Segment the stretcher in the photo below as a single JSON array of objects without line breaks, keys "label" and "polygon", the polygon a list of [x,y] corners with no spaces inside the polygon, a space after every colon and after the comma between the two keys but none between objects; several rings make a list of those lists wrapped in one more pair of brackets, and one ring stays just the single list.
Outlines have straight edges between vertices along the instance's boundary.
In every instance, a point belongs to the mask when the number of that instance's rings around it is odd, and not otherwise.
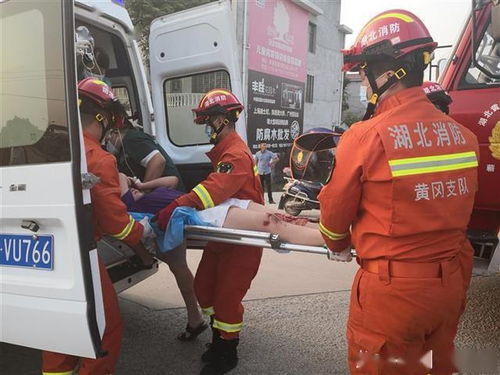
[{"label": "stretcher", "polygon": [[[192,246],[199,246],[205,242],[209,241],[259,247],[271,249],[281,253],[296,252],[316,254],[327,256],[329,251],[326,247],[302,245],[290,243],[282,241],[277,234],[271,234],[267,232],[262,232],[236,229],[199,226],[185,226],[185,232],[188,248]],[[333,260],[344,260],[344,256],[338,256],[330,252],[330,258]],[[353,249],[350,254],[353,256],[357,255]]]}]

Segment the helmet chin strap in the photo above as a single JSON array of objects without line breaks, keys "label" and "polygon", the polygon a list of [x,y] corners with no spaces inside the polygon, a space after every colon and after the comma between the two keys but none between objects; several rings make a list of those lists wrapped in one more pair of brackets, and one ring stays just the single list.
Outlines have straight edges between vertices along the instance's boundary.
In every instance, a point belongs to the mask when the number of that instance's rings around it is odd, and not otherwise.
[{"label": "helmet chin strap", "polygon": [[106,134],[110,127],[109,123],[107,127],[104,123],[104,121],[105,117],[100,113],[95,114],[95,118],[101,126],[102,128],[102,133],[99,141],[101,144]]},{"label": "helmet chin strap", "polygon": [[364,121],[370,119],[374,113],[378,102],[380,97],[391,87],[398,81],[404,79],[407,75],[407,71],[409,71],[409,67],[407,64],[403,64],[400,68],[396,70],[394,74],[380,87],[377,85],[375,76],[374,76],[373,72],[367,64],[366,64],[361,68],[365,70],[370,86],[373,92],[369,100],[367,108],[364,116],[362,120]]},{"label": "helmet chin strap", "polygon": [[213,131],[210,137],[210,143],[215,144],[217,143],[217,140],[218,136],[229,123],[229,121],[228,119],[224,119],[221,126]]}]

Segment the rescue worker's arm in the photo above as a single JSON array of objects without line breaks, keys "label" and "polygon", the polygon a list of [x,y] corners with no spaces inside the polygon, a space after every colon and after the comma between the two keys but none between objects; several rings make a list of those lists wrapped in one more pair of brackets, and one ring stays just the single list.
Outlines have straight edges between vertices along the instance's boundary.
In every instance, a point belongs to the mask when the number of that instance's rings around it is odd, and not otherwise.
[{"label": "rescue worker's arm", "polygon": [[124,242],[133,247],[139,243],[143,234],[143,229],[142,225],[135,221],[128,213],[125,205],[120,198],[120,188],[116,160],[111,154],[108,154],[101,159],[92,172],[100,178],[100,182],[91,189],[91,195],[93,208],[96,212],[97,223],[102,232]]},{"label": "rescue worker's arm", "polygon": [[148,161],[145,167],[146,168],[144,178],[144,183],[158,178],[162,176],[165,168],[166,161],[162,154],[158,152]]},{"label": "rescue worker's arm", "polygon": [[362,185],[363,171],[362,167],[363,161],[361,144],[352,130],[346,132],[342,137],[337,150],[335,168],[332,177],[329,182],[321,191],[319,195],[320,207],[320,230],[329,249],[335,252],[339,252],[345,250],[350,244],[351,240],[350,231],[350,227],[357,215],[362,189]]},{"label": "rescue worker's arm", "polygon": [[213,207],[234,196],[235,193],[239,191],[244,184],[249,182],[254,177],[253,166],[249,157],[242,153],[237,155],[227,154],[223,155],[217,166],[216,171],[211,173],[206,180],[194,187],[192,191],[176,199],[179,206],[189,206],[201,210]]},{"label": "rescue worker's arm", "polygon": [[165,177],[161,177],[151,180],[147,182],[134,181],[135,187],[140,190],[151,190],[160,187],[166,187],[170,189],[175,189],[179,181],[179,179],[175,176],[167,176]]}]

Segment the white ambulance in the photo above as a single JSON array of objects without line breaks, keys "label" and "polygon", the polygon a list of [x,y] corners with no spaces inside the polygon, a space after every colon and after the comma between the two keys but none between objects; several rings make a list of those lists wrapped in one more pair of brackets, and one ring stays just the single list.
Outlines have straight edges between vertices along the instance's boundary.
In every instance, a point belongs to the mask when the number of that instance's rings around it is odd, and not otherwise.
[{"label": "white ambulance", "polygon": [[[90,216],[92,203],[88,191],[95,182],[87,172],[77,102],[77,80],[96,69],[110,81],[115,91],[126,105],[131,120],[145,131],[154,135],[176,163],[189,190],[212,170],[204,154],[211,147],[202,127],[193,127],[191,110],[204,93],[215,87],[231,88],[238,97],[242,96],[232,12],[229,2],[218,2],[156,19],[151,26],[150,44],[150,90],[131,20],[122,0],[71,1],[65,0],[0,0],[0,322],[0,342],[88,357],[100,356],[104,321],[97,263],[97,246],[93,238]],[[131,253],[124,245],[102,240],[98,249],[119,292],[157,271],[138,271],[127,260]],[[108,62],[107,67],[94,67],[96,51],[105,52]],[[236,126],[245,139],[245,124],[243,118]]]}]

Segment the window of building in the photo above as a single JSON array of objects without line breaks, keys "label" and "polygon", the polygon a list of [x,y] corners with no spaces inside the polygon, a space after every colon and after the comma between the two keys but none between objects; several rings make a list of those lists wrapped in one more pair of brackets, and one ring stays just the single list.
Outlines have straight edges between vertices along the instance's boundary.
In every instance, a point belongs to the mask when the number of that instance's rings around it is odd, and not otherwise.
[{"label": "window of building", "polygon": [[317,26],[313,23],[309,22],[308,32],[309,34],[308,47],[308,51],[312,53],[315,53],[316,51],[316,36]]},{"label": "window of building", "polygon": [[314,76],[312,75],[307,75],[306,88],[306,92],[305,101],[308,103],[313,103],[314,93]]},{"label": "window of building", "polygon": [[223,71],[212,72],[192,75],[180,78],[176,78],[165,81],[164,90],[167,118],[167,130],[170,141],[177,146],[187,146],[204,144],[208,144],[209,140],[205,132],[204,126],[194,126],[192,108],[197,107],[203,95],[214,88],[231,89],[229,72]]},{"label": "window of building", "polygon": [[[476,54],[476,59],[479,65],[487,71],[494,75],[500,74],[500,41],[496,41],[492,34],[492,27],[491,23],[485,32],[482,39],[474,53]],[[459,87],[461,88],[496,85],[500,84],[500,79],[493,78],[483,72],[473,65],[472,60],[470,66],[465,74]]]},{"label": "window of building", "polygon": [[226,71],[218,71],[206,74],[200,74],[192,77],[192,93],[205,93],[215,88],[230,88],[229,75]]},{"label": "window of building", "polygon": [[61,13],[56,2],[19,2],[0,3],[0,28],[1,32],[0,65],[0,166],[61,162],[70,160],[70,149],[66,105],[62,32],[63,28]]}]

